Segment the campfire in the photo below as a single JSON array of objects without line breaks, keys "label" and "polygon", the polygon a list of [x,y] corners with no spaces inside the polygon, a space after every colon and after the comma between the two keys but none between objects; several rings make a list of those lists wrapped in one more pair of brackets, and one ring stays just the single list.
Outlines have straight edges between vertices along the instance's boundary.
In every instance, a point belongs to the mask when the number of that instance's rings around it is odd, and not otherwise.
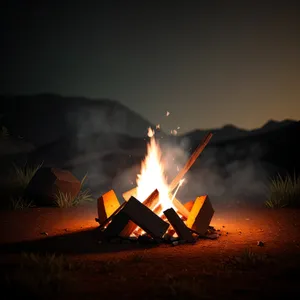
[{"label": "campfire", "polygon": [[187,242],[191,243],[195,241],[197,237],[211,237],[214,230],[210,225],[214,210],[207,195],[197,196],[195,201],[190,201],[184,205],[175,197],[185,179],[184,177],[209,142],[212,137],[212,133],[206,135],[184,166],[178,173],[176,177],[168,184],[165,172],[162,152],[159,144],[155,137],[155,132],[150,127],[147,132],[150,140],[147,146],[147,154],[141,165],[140,174],[137,175],[136,187],[122,194],[124,201],[121,205],[113,189],[109,191],[100,197],[97,202],[98,208],[98,218],[95,219],[100,225],[100,230],[103,237],[110,240],[115,238],[135,240],[160,241],[171,241],[172,243]]}]

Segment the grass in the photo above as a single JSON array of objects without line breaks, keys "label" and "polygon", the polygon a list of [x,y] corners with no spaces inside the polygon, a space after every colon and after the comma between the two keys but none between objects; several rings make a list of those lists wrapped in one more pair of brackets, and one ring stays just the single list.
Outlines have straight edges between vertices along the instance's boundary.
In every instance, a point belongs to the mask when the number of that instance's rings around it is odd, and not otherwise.
[{"label": "grass", "polygon": [[28,201],[22,197],[20,196],[18,197],[14,197],[10,198],[11,205],[12,209],[17,210],[23,210],[25,209],[34,207],[33,203],[32,201]]},{"label": "grass", "polygon": [[87,177],[87,173],[81,181],[79,194],[75,198],[74,199],[70,193],[65,193],[59,190],[57,192],[54,196],[55,196],[55,201],[57,206],[61,208],[67,208],[71,207],[76,206],[82,203],[94,200],[91,194],[89,189],[84,189],[84,184]]},{"label": "grass", "polygon": [[[161,283],[156,286],[154,291],[153,290],[149,291],[151,295],[149,295],[153,300],[153,296],[155,297],[154,299],[181,299],[183,300],[188,298],[195,299],[207,299],[208,294],[205,287],[202,282],[198,279],[194,277],[178,276],[180,277],[169,275],[171,274],[166,274],[165,278]],[[153,293],[154,292],[154,296]]]},{"label": "grass", "polygon": [[13,164],[15,172],[15,181],[18,186],[24,190],[28,185],[31,180],[38,170],[42,167],[43,163],[40,164],[36,166],[30,166],[26,163],[23,167],[19,167],[14,164]]},{"label": "grass", "polygon": [[263,265],[267,262],[267,257],[264,255],[255,252],[250,248],[245,248],[241,254],[237,256],[231,257],[226,261],[224,266],[227,268],[227,267],[231,267],[235,269],[243,270],[257,268]]},{"label": "grass", "polygon": [[296,174],[293,176],[289,175],[289,174],[284,177],[283,178],[279,173],[275,178],[270,181],[270,184],[268,189],[269,195],[268,199],[265,203],[266,207],[271,208],[296,207],[300,205],[300,176],[296,176]]},{"label": "grass", "polygon": [[18,267],[12,272],[6,276],[6,285],[11,295],[17,293],[23,297],[28,296],[32,299],[44,299],[51,298],[64,291],[71,286],[74,277],[73,274],[74,266],[66,260],[64,256],[59,256],[55,254],[50,254],[42,255],[30,253],[24,253],[21,258],[21,261]]}]

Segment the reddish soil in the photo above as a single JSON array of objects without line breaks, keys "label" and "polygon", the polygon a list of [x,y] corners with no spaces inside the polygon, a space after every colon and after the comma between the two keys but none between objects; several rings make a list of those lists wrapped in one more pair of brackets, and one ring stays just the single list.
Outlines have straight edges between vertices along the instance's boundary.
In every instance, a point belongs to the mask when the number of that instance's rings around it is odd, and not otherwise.
[{"label": "reddish soil", "polygon": [[[211,225],[220,230],[221,236],[216,240],[199,240],[195,245],[181,245],[177,246],[163,245],[152,247],[134,244],[119,244],[99,243],[96,230],[97,224],[94,219],[96,215],[96,209],[93,205],[86,208],[58,209],[31,209],[23,211],[0,212],[1,265],[4,270],[18,261],[21,251],[32,252],[53,252],[65,254],[68,259],[77,266],[71,273],[75,283],[61,296],[65,299],[94,299],[98,297],[109,299],[174,299],[185,299],[189,297],[196,299],[216,299],[220,297],[227,299],[264,299],[268,298],[283,299],[292,299],[292,294],[298,292],[300,259],[300,210],[285,209],[277,210],[270,210],[260,207],[215,207],[216,212]],[[261,247],[256,244],[260,240],[265,244]],[[250,254],[244,254],[245,249],[250,249]]]}]

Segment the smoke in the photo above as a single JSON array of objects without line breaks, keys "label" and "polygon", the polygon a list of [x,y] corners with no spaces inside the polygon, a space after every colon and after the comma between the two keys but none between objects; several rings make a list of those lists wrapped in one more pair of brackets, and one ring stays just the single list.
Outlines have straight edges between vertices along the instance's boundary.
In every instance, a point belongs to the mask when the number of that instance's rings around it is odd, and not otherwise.
[{"label": "smoke", "polygon": [[[240,203],[249,201],[258,203],[262,203],[266,190],[266,181],[268,177],[270,166],[260,161],[266,149],[258,144],[253,144],[244,145],[233,144],[218,147],[211,145],[207,146],[190,170],[184,176],[185,180],[176,197],[184,203],[188,201],[193,200],[198,196],[208,194],[213,203]],[[171,139],[161,139],[160,144],[164,159],[164,165],[168,183],[170,183],[184,166],[192,153],[188,140],[175,141]],[[136,176],[140,171],[141,162],[146,154],[144,151],[142,156],[137,157],[134,165],[120,173],[114,180],[113,186],[120,198],[122,193],[136,186]]]},{"label": "smoke", "polygon": [[268,177],[268,166],[260,161],[265,150],[260,144],[240,145],[236,144],[218,147],[208,146],[202,153],[186,176],[186,180],[177,197],[185,201],[193,200],[198,196],[206,194],[209,195],[213,202],[228,203],[237,203],[249,201],[261,201],[265,195],[266,187],[266,181]]},{"label": "smoke", "polygon": [[[122,200],[121,194],[126,191],[136,186],[136,176],[140,171],[141,163],[146,154],[146,145],[148,140],[146,136],[147,128],[144,123],[139,125],[133,121],[129,123],[139,127],[139,138],[130,138],[131,125],[128,127],[128,116],[115,109],[107,111],[101,107],[102,114],[98,114],[97,110],[88,108],[79,112],[70,114],[73,124],[77,126],[76,147],[76,155],[72,156],[71,164],[73,173],[81,179],[88,172],[87,185],[97,197],[112,188]],[[225,143],[221,146],[208,145],[192,167],[184,176],[185,180],[176,197],[183,202],[192,200],[201,195],[208,194],[213,202],[238,201],[261,199],[265,192],[265,184],[268,172],[265,164],[261,163],[261,159],[266,150],[258,143],[252,144],[245,142],[244,144],[234,143]],[[184,166],[192,153],[191,144],[188,139],[176,138],[161,138],[157,136],[163,153],[164,165],[168,182],[170,183]],[[144,139],[140,136],[143,131]]]}]

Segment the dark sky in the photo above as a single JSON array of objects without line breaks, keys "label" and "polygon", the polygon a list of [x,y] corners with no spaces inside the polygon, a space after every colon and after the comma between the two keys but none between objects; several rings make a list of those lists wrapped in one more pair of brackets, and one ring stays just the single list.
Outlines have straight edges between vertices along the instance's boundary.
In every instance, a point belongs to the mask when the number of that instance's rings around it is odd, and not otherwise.
[{"label": "dark sky", "polygon": [[[300,13],[297,2],[279,1],[215,1],[211,0],[201,1],[116,1],[112,0],[86,1],[18,1],[8,0],[1,7],[1,52],[0,60],[1,70],[0,93],[31,93],[50,92],[68,95],[116,99],[155,123],[160,123],[168,128],[180,126],[182,132],[196,128],[218,127],[230,123],[246,128],[259,127],[269,119],[281,120],[287,118],[300,119]],[[167,109],[171,113],[167,120],[164,115]]]}]

